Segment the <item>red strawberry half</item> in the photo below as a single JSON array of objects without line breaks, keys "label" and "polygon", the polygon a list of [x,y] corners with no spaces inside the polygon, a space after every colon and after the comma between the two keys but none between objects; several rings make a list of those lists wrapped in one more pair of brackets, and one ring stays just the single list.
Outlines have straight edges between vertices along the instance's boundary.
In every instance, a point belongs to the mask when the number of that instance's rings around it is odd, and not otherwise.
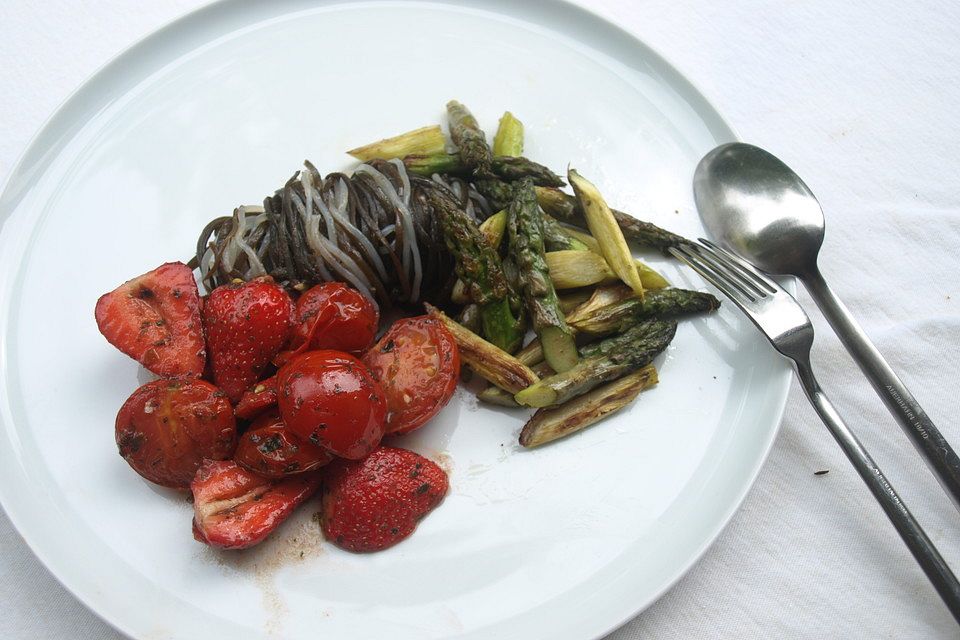
[{"label": "red strawberry half", "polygon": [[224,285],[211,292],[202,310],[213,380],[234,404],[240,400],[246,390],[257,381],[267,365],[286,343],[292,328],[294,305],[286,291],[267,276],[244,283]]},{"label": "red strawberry half", "polygon": [[382,550],[394,545],[412,534],[418,522],[439,504],[447,492],[449,485],[445,472],[433,462],[409,450],[382,446],[361,461],[339,459],[328,465],[324,474],[322,496],[322,526],[325,537],[339,547],[355,552],[369,552]]},{"label": "red strawberry half", "polygon": [[193,531],[195,539],[215,547],[227,549],[240,549],[252,546],[262,541],[288,517],[296,507],[311,496],[321,483],[318,474],[302,474],[286,480],[270,480],[248,472],[232,461],[216,461],[206,460],[200,467],[191,485],[194,501]]},{"label": "red strawberry half", "polygon": [[109,342],[159,376],[200,376],[203,372],[206,359],[198,290],[191,269],[183,263],[175,262],[162,265],[156,269],[127,282],[111,292],[101,296],[96,305],[95,318],[99,329]]}]

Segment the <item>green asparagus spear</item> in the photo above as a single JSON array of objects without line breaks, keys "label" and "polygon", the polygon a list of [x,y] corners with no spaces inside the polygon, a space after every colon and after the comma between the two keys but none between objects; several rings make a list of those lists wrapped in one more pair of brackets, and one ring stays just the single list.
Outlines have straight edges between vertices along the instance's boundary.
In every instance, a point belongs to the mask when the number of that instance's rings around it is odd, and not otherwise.
[{"label": "green asparagus spear", "polygon": [[532,179],[526,178],[516,184],[514,199],[508,210],[508,223],[510,252],[518,268],[522,292],[533,326],[543,346],[545,359],[555,371],[562,372],[574,366],[578,359],[576,346],[572,333],[566,325],[549,273],[544,255],[543,224]]},{"label": "green asparagus spear", "polygon": [[[518,318],[522,328],[526,330],[526,321],[525,306],[520,292],[521,286],[519,270],[512,256],[508,254],[504,257],[502,262],[503,270],[510,292],[510,297],[511,309]],[[511,354],[515,351],[511,349]]]},{"label": "green asparagus spear", "polygon": [[485,136],[476,119],[464,105],[452,99],[446,106],[449,122],[450,135],[458,149],[464,165],[476,175],[482,177],[488,177],[491,171],[492,153]]},{"label": "green asparagus spear", "polygon": [[512,115],[508,110],[500,119],[497,131],[494,138],[493,151],[494,156],[508,156],[512,157],[521,156],[523,152],[524,134],[524,128],[522,122]]},{"label": "green asparagus spear", "polygon": [[[539,409],[524,426],[519,437],[519,444],[528,448],[542,445],[590,426],[627,405],[635,399],[641,391],[656,384],[658,380],[656,369],[650,364],[637,371],[600,386],[559,406]],[[489,402],[501,401],[505,392],[494,387],[499,393],[495,398],[483,398]]]},{"label": "green asparagus spear", "polygon": [[[624,236],[640,245],[659,249],[665,252],[670,246],[675,246],[688,242],[685,238],[665,230],[651,223],[639,220],[624,212],[611,209],[613,215],[622,231]],[[538,201],[546,213],[555,217],[566,221],[583,222],[583,213],[575,197],[555,189],[544,187],[538,187],[537,191]]]},{"label": "green asparagus spear", "polygon": [[585,345],[580,349],[585,359],[603,356],[608,356],[612,354],[624,353],[634,348],[638,335],[650,332],[655,323],[670,324],[675,328],[671,330],[671,338],[676,326],[676,320],[664,318],[653,318],[644,320],[629,327],[621,333],[609,337],[603,340]]},{"label": "green asparagus spear", "polygon": [[659,353],[663,351],[675,335],[677,324],[675,320],[647,320],[636,325],[623,334],[598,343],[595,350],[598,354],[583,358],[574,368],[544,379],[517,393],[514,399],[520,404],[539,408],[563,403],[572,398],[586,393],[600,384],[615,379],[649,364]]},{"label": "green asparagus spear", "polygon": [[[532,178],[537,186],[556,187],[565,185],[563,179],[544,166],[526,158],[498,156],[491,160],[491,179],[503,182],[511,182],[526,177]],[[458,153],[453,154],[442,152],[431,155],[409,155],[402,158],[406,168],[412,174],[428,177],[436,173],[465,177],[471,173]]]},{"label": "green asparagus spear", "polygon": [[548,168],[524,157],[507,157],[494,157],[492,161],[492,172],[504,181],[512,182],[527,177],[533,179],[535,185],[546,187],[558,187],[566,185],[564,180]]},{"label": "green asparagus spear", "polygon": [[641,320],[652,317],[663,318],[713,311],[720,307],[720,301],[709,293],[679,289],[664,289],[653,291],[648,291],[642,300],[634,296],[592,309],[586,304],[566,318],[568,325],[579,332],[595,335],[601,335],[624,330]]},{"label": "green asparagus spear", "polygon": [[429,177],[435,174],[466,175],[467,171],[461,160],[460,155],[443,152],[432,155],[408,155],[403,158],[403,162],[408,172],[425,177]]},{"label": "green asparagus spear", "polygon": [[489,178],[474,181],[473,184],[477,191],[485,197],[489,202],[492,208],[497,210],[505,208],[509,205],[513,198],[513,185],[498,178]]},{"label": "green asparagus spear", "polygon": [[[499,252],[499,248],[506,230],[507,218],[507,214],[506,210],[502,210],[489,217],[480,224],[479,228],[490,246]],[[470,302],[466,284],[459,278],[454,284],[450,295],[451,301],[457,304],[465,304]]]},{"label": "green asparagus spear", "polygon": [[497,253],[488,243],[476,224],[462,211],[452,199],[439,190],[429,190],[428,195],[429,201],[441,223],[447,248],[455,258],[457,275],[468,285],[469,298],[480,307],[480,313],[484,336],[498,347],[507,351],[514,350],[522,338],[521,324],[510,309],[510,291]]},{"label": "green asparagus spear", "polygon": [[[567,313],[565,319],[569,328],[576,333],[598,336],[625,330],[641,321],[650,318],[665,318],[713,311],[719,308],[720,302],[711,294],[680,289],[673,289],[649,291],[642,301],[633,295],[632,289],[623,285],[598,287],[589,298]],[[539,340],[535,339],[515,354],[516,359],[531,367],[543,360],[543,351]],[[582,357],[596,355],[596,344],[582,347],[580,353]]]},{"label": "green asparagus spear", "polygon": [[390,159],[395,158],[402,158],[411,154],[422,154],[426,155],[443,154],[446,145],[446,141],[439,125],[424,127],[353,149],[346,153],[363,162],[376,158]]}]

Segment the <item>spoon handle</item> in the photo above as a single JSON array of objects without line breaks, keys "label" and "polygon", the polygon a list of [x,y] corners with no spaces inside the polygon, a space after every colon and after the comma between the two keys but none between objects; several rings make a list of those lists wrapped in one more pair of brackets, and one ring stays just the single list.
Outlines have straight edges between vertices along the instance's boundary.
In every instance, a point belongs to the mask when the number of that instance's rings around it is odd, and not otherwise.
[{"label": "spoon handle", "polygon": [[844,305],[827,284],[817,268],[812,273],[804,275],[802,279],[813,299],[885,404],[908,436],[957,508],[960,509],[960,459],[917,401],[882,356]]},{"label": "spoon handle", "polygon": [[812,405],[840,446],[882,508],[956,620],[960,623],[960,584],[936,548],[857,437],[844,422],[816,380],[807,354],[793,359],[798,379]]}]

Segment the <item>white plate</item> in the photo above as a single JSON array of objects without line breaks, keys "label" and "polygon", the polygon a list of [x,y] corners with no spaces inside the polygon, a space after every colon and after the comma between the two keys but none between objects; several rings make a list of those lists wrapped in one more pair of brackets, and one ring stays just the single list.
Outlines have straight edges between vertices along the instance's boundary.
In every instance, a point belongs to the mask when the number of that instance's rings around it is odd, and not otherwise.
[{"label": "white plate", "polygon": [[[216,553],[191,540],[189,502],[140,480],[116,453],[112,435],[115,412],[142,377],[136,364],[108,346],[93,324],[93,302],[104,291],[169,259],[186,259],[204,222],[242,203],[258,203],[309,157],[324,171],[346,167],[342,149],[441,119],[444,102],[453,96],[470,105],[489,131],[506,108],[526,122],[528,155],[561,170],[570,163],[595,181],[613,204],[688,235],[701,233],[688,188],[693,168],[703,152],[734,135],[708,103],[662,59],[620,29],[571,4],[476,0],[444,3],[284,1],[223,2],[188,16],[143,41],[94,76],[46,125],[14,171],[0,200],[0,277],[2,349],[0,497],[11,518],[37,555],[77,597],[119,629],[138,638],[527,638],[580,639],[600,636],[647,606],[685,572],[717,535],[747,492],[771,444],[783,407],[790,373],[749,325],[729,308],[710,318],[685,321],[660,365],[662,382],[621,415],[560,443],[527,453],[515,444],[522,415],[480,407],[462,390],[440,416],[404,444],[446,462],[451,473],[452,493],[409,540],[384,553],[354,556],[323,542],[308,506],[258,549],[243,553]],[[697,287],[701,282],[661,257],[649,256],[676,284]]]}]

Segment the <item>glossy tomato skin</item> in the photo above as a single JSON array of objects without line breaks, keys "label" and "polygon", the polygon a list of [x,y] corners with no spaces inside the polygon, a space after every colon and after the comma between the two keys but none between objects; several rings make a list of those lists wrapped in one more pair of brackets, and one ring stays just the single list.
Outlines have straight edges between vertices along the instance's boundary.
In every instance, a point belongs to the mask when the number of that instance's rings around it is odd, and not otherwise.
[{"label": "glossy tomato skin", "polygon": [[275,409],[260,415],[240,438],[234,458],[236,462],[246,469],[267,478],[281,478],[314,470],[330,462],[333,457],[329,452],[298,437],[288,429]]},{"label": "glossy tomato skin", "polygon": [[291,347],[296,348],[309,343],[307,349],[330,349],[360,354],[370,346],[375,338],[379,323],[379,312],[374,303],[359,292],[341,283],[325,283],[313,287],[301,295],[296,304],[294,333],[291,338]]},{"label": "glossy tomato skin", "polygon": [[116,419],[115,434],[119,452],[135,471],[148,480],[167,487],[182,489],[189,486],[203,459],[222,460],[232,456],[236,446],[236,427],[231,405],[223,393],[209,382],[185,378],[153,381],[138,388],[121,407]]},{"label": "glossy tomato skin", "polygon": [[452,335],[437,319],[428,316],[397,320],[379,342],[363,356],[363,361],[383,387],[388,409],[385,433],[397,435],[407,433],[421,426],[440,411],[452,397],[459,379],[460,363],[459,353]]},{"label": "glossy tomato skin", "polygon": [[322,350],[303,353],[284,365],[277,374],[279,411],[284,422],[293,433],[315,445],[321,446],[338,456],[351,459],[360,459],[370,453],[379,443],[383,435],[386,406],[382,388],[363,363],[351,355],[339,351]]},{"label": "glossy tomato skin", "polygon": [[314,494],[320,486],[321,479],[318,473],[307,473],[283,480],[271,480],[249,472],[230,460],[219,461],[205,460],[199,468],[191,485],[194,501],[193,534],[196,540],[217,548],[228,549],[244,549],[261,542],[287,518],[297,506]]}]

